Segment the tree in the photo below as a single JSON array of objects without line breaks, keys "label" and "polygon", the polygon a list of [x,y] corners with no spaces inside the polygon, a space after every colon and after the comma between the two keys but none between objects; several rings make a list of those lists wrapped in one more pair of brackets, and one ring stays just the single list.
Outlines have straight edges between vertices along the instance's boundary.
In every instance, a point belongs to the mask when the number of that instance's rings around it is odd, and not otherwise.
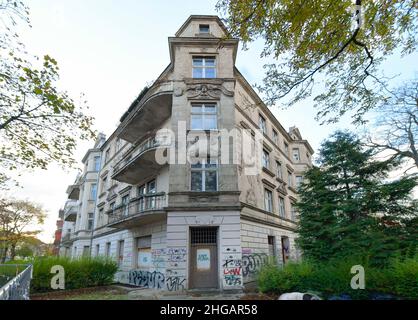
[{"label": "tree", "polygon": [[0,200],[0,240],[2,244],[2,256],[0,257],[0,261],[4,262],[8,254],[13,260],[16,254],[16,245],[29,237],[38,234],[39,230],[33,230],[33,225],[38,225],[43,223],[46,216],[41,207],[28,201],[16,200]]},{"label": "tree", "polygon": [[362,143],[354,134],[339,131],[322,143],[319,158],[319,165],[307,171],[305,180],[300,189],[300,199],[297,204],[300,214],[299,237],[298,242],[305,256],[320,261],[341,257],[356,256],[367,256],[375,263],[382,264],[389,257],[398,253],[405,254],[417,249],[418,241],[411,241],[411,222],[418,217],[418,202],[411,197],[412,191],[416,185],[416,177],[406,176],[393,180],[388,179],[390,172],[402,165],[401,161],[392,158],[382,161],[375,159],[376,151],[372,148],[364,148]]},{"label": "tree", "polygon": [[377,109],[378,118],[373,135],[369,135],[369,145],[383,151],[389,151],[393,156],[409,160],[414,164],[406,170],[413,168],[418,169],[418,78],[413,81],[408,82],[403,85],[392,92],[386,98],[382,100]]},{"label": "tree", "polygon": [[[349,110],[355,110],[353,117],[354,123],[362,123],[364,113],[373,108],[380,99],[381,90],[387,86],[386,82],[378,67],[383,60],[398,50],[407,55],[417,49],[418,8],[416,0],[383,0],[379,1],[343,0],[338,1],[326,0],[320,1],[290,0],[218,0],[217,9],[225,14],[231,36],[240,38],[246,46],[257,38],[262,38],[265,44],[261,56],[273,58],[274,62],[265,65],[266,73],[263,83],[259,88],[266,96],[268,104],[283,103],[291,105],[311,95],[314,84],[322,83],[316,87],[321,92],[314,97],[315,106],[319,108],[317,117],[325,122],[335,122]],[[288,98],[285,103],[283,98]]]},{"label": "tree", "polygon": [[0,182],[5,180],[7,175],[6,171],[16,169],[20,167],[45,169],[50,162],[54,161],[64,166],[69,166],[75,163],[72,154],[75,149],[78,139],[92,139],[95,135],[92,129],[92,117],[85,115],[86,108],[86,100],[77,105],[67,93],[60,90],[58,82],[59,76],[59,69],[56,60],[47,55],[40,59],[27,53],[14,30],[18,20],[28,23],[27,13],[28,9],[22,2],[10,0],[2,0],[0,4],[0,17],[3,23],[0,23],[0,164]]}]

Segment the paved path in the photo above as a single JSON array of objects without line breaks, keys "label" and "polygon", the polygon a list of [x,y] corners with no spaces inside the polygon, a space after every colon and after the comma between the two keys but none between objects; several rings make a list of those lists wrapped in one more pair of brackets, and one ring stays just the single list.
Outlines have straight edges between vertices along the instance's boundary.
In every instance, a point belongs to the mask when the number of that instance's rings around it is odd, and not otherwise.
[{"label": "paved path", "polygon": [[145,288],[131,288],[121,287],[129,292],[127,294],[130,299],[135,300],[239,300],[245,294],[242,292],[226,293],[217,291],[209,292],[170,292]]}]

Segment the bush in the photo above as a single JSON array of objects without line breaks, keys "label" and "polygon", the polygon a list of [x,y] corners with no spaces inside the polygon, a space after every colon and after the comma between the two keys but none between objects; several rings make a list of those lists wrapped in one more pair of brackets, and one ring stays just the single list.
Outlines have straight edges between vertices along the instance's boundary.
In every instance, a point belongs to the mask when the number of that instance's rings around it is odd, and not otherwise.
[{"label": "bush", "polygon": [[[299,263],[289,263],[282,268],[272,265],[266,265],[260,271],[258,277],[258,283],[260,291],[264,293],[273,293],[280,294],[293,291],[317,293],[324,298],[329,298],[335,296],[349,295],[352,299],[370,299],[374,294],[383,293],[392,295],[406,299],[418,299],[418,258],[401,261],[397,259],[391,260],[386,268],[377,268],[369,265],[367,259],[352,259],[336,260],[325,263],[317,263],[306,261]],[[362,265],[365,270],[365,290],[353,290],[350,285],[353,275],[350,268],[354,265]]]},{"label": "bush", "polygon": [[33,264],[33,277],[31,281],[31,292],[43,292],[52,291],[51,284],[51,280],[54,275],[51,271],[51,268],[56,265],[60,265],[64,268],[65,276],[65,289],[74,289],[95,286],[99,286],[111,284],[117,269],[117,263],[109,259],[84,257],[76,259],[72,259],[65,257],[38,257],[29,262]]}]

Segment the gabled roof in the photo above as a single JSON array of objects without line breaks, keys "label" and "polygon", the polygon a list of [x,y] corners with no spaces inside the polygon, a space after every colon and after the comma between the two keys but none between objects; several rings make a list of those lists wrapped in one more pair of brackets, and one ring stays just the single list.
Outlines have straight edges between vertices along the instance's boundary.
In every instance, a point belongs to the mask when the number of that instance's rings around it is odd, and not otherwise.
[{"label": "gabled roof", "polygon": [[227,34],[228,36],[229,32],[225,25],[219,17],[215,15],[190,15],[189,17],[183,24],[175,34],[176,37],[179,37],[181,33],[182,33],[192,20],[212,20],[216,21],[221,28],[225,33],[226,36]]}]

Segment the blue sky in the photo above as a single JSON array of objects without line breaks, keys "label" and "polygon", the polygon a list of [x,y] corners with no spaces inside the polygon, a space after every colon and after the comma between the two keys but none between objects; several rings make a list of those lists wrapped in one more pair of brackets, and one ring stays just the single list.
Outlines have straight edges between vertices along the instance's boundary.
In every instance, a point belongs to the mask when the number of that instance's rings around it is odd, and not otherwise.
[{"label": "blue sky", "polygon": [[[21,32],[22,38],[30,53],[41,56],[47,53],[59,62],[61,79],[60,85],[76,99],[82,91],[86,95],[90,108],[90,113],[96,118],[95,125],[96,129],[110,135],[116,127],[120,117],[144,86],[156,78],[169,63],[169,57],[167,37],[173,36],[190,14],[217,14],[215,7],[216,1],[184,0],[161,1],[107,0],[33,0],[25,2],[30,6],[32,29],[24,28]],[[49,214],[41,238],[45,241],[52,241],[58,210],[64,204],[66,197],[65,191],[67,186],[72,183],[76,174],[75,170],[64,171],[55,165],[51,165],[47,171],[23,172],[19,179],[24,188],[10,192],[13,196],[32,200],[42,204]],[[273,107],[273,112],[285,128],[295,125],[299,127],[303,137],[309,140],[315,150],[320,142],[337,128],[351,128],[346,119],[337,125],[329,126],[321,126],[314,120],[315,114],[312,101],[308,99],[287,110],[279,110]],[[251,84],[259,83],[263,76],[263,62],[259,57],[263,42],[257,41],[251,45],[248,51],[239,51],[236,65]],[[411,77],[417,72],[416,62],[418,56],[414,55],[405,59],[395,56],[385,64],[385,72],[391,75],[401,73],[403,79]],[[81,143],[78,148],[75,157],[81,161],[85,151],[91,144]]]}]

